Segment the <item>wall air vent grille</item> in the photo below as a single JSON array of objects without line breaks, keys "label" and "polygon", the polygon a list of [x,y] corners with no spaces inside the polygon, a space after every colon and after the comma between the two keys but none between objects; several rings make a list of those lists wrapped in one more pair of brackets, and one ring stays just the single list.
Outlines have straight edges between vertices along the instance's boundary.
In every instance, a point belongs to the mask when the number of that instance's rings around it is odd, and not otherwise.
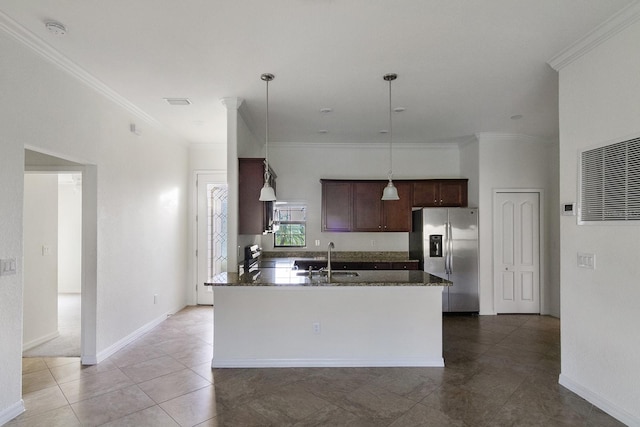
[{"label": "wall air vent grille", "polygon": [[640,137],[629,140],[615,143],[594,149],[583,151],[581,155],[580,204],[580,222],[625,221],[640,221]]}]

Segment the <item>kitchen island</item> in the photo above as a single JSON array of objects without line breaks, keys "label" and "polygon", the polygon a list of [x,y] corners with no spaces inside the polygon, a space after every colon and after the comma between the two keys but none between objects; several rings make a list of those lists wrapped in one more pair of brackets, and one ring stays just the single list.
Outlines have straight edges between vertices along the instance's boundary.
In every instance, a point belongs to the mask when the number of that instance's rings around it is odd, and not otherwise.
[{"label": "kitchen island", "polygon": [[215,300],[214,317],[214,353],[212,363],[213,368],[264,367],[284,367],[445,366],[442,354],[442,290],[452,282],[420,271],[379,271],[333,272],[331,279],[317,272],[309,278],[308,272],[286,268],[264,268],[257,271],[240,275],[233,273],[221,273],[204,285],[213,286]]}]

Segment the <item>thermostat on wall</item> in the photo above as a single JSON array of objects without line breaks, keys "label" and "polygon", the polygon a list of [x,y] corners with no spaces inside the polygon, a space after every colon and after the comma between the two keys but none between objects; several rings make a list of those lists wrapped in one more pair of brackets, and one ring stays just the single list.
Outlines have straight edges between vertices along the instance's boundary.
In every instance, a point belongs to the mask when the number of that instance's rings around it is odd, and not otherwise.
[{"label": "thermostat on wall", "polygon": [[574,216],[575,214],[575,203],[563,203],[561,206],[561,214],[567,216]]}]

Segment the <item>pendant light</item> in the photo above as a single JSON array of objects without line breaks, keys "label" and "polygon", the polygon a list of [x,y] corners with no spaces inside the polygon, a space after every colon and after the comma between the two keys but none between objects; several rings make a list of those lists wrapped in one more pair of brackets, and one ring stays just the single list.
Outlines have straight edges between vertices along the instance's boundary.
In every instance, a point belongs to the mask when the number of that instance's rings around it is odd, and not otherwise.
[{"label": "pendant light", "polygon": [[389,181],[386,187],[384,188],[383,193],[381,200],[399,200],[398,192],[392,181],[392,146],[393,142],[392,127],[392,119],[391,86],[391,82],[397,78],[397,74],[394,73],[384,74],[383,79],[389,82],[389,130],[388,130],[390,142],[389,143],[389,166],[388,179]]},{"label": "pendant light", "polygon": [[261,79],[266,82],[266,123],[265,146],[265,170],[264,175],[265,181],[260,193],[259,201],[275,201],[276,197],[274,189],[270,184],[270,176],[268,160],[268,151],[269,129],[269,92],[268,90],[269,82],[274,79],[274,74],[266,73],[261,75]]}]

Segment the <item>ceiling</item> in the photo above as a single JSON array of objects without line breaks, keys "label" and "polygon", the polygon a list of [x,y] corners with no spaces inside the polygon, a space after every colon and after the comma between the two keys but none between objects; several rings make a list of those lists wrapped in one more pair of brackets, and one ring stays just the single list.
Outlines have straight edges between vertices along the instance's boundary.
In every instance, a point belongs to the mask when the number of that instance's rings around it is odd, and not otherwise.
[{"label": "ceiling", "polygon": [[[219,100],[224,97],[244,98],[243,116],[258,138],[264,138],[265,86],[259,75],[268,72],[277,76],[269,85],[269,142],[331,143],[387,142],[389,137],[379,131],[388,129],[389,85],[382,78],[385,73],[398,73],[398,79],[392,83],[392,106],[407,109],[393,115],[393,142],[425,143],[455,141],[478,132],[519,133],[549,139],[558,137],[558,77],[546,62],[634,0],[275,0],[267,1],[162,0],[2,0],[1,11],[146,114],[151,120],[135,122],[139,130],[158,124],[189,143],[224,143],[226,139],[226,109]],[[54,36],[45,27],[45,21],[60,21],[67,29],[65,36]],[[189,98],[191,106],[171,106],[163,98]],[[321,113],[320,108],[332,108],[331,113]]]}]

